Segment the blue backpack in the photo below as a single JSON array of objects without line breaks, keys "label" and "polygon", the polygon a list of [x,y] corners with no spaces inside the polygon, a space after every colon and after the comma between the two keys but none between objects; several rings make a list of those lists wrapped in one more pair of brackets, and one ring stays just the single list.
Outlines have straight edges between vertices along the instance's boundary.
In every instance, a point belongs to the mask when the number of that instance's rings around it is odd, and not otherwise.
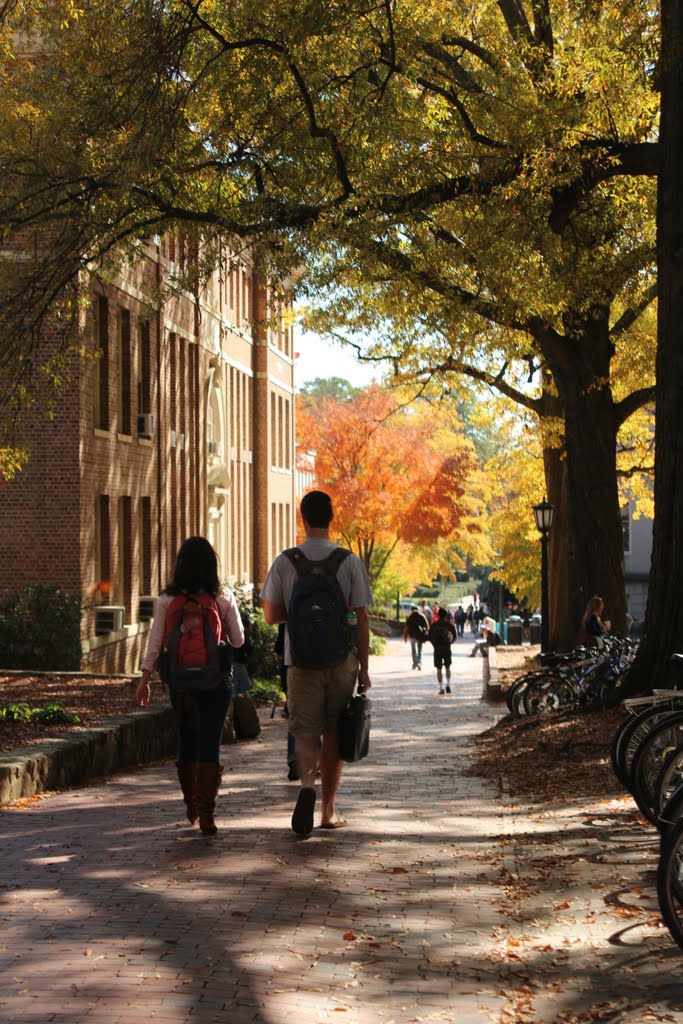
[{"label": "blue backpack", "polygon": [[337,578],[338,569],[351,552],[343,548],[337,548],[321,561],[312,561],[298,548],[286,549],[284,554],[294,565],[297,575],[287,610],[287,626],[290,642],[290,652],[293,665],[304,668],[329,668],[343,663],[355,642],[355,629],[350,627],[347,618],[347,604]]}]

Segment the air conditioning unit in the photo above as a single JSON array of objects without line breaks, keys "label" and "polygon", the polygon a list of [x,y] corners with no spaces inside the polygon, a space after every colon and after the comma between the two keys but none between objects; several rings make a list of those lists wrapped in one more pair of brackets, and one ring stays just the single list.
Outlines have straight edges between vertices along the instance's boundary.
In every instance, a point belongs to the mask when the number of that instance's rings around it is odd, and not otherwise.
[{"label": "air conditioning unit", "polygon": [[154,616],[156,607],[156,599],[154,596],[144,595],[139,597],[138,621],[142,622],[152,620]]},{"label": "air conditioning unit", "polygon": [[124,624],[125,608],[121,606],[109,606],[103,605],[95,608],[95,636],[103,635],[123,629]]},{"label": "air conditioning unit", "polygon": [[154,415],[150,413],[138,415],[138,434],[140,437],[149,438],[153,437],[154,427]]},{"label": "air conditioning unit", "polygon": [[185,451],[185,434],[180,432],[177,436],[177,446],[180,451]]},{"label": "air conditioning unit", "polygon": [[222,456],[222,445],[220,441],[207,441],[207,448],[208,454],[218,457]]},{"label": "air conditioning unit", "polygon": [[172,430],[170,432],[170,445],[173,449],[174,448],[176,447],[176,443],[177,437],[176,431]]}]

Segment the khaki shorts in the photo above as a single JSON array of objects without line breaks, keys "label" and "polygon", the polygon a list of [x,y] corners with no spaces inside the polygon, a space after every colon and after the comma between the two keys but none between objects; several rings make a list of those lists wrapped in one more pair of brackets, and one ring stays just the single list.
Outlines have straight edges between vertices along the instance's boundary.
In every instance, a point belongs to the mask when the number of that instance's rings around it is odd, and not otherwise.
[{"label": "khaki shorts", "polygon": [[341,665],[324,669],[306,669],[290,666],[287,671],[287,704],[289,712],[288,730],[295,735],[319,737],[323,732],[335,728],[341,708],[346,704],[353,692],[359,667],[358,657],[353,651]]}]

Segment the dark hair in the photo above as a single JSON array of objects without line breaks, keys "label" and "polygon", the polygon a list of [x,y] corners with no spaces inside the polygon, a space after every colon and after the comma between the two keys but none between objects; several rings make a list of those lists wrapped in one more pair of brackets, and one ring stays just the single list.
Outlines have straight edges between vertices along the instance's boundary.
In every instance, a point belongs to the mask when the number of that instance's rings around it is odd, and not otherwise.
[{"label": "dark hair", "polygon": [[443,607],[440,607],[438,611],[438,618],[447,618],[448,614],[447,609]]},{"label": "dark hair", "polygon": [[215,597],[222,591],[218,575],[218,559],[213,547],[205,537],[193,536],[183,542],[177,554],[171,582],[166,586],[166,593],[175,596],[183,592],[196,593],[202,591]]},{"label": "dark hair", "polygon": [[300,507],[302,516],[311,527],[316,528],[324,528],[328,527],[333,517],[332,503],[329,495],[324,492],[318,490],[314,490],[303,496]]},{"label": "dark hair", "polygon": [[588,601],[582,620],[582,624],[586,623],[591,614],[596,613],[601,606],[604,610],[604,603],[603,598],[598,595],[593,595]]}]

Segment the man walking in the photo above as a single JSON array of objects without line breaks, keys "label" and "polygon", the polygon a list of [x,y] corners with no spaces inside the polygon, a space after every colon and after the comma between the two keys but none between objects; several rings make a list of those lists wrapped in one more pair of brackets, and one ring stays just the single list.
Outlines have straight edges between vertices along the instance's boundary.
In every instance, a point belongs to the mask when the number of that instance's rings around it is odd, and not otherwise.
[{"label": "man walking", "polygon": [[[301,514],[307,539],[298,547],[281,553],[271,566],[260,595],[266,621],[270,624],[285,623],[285,663],[287,667],[287,697],[290,731],[295,735],[296,757],[301,787],[292,818],[292,828],[298,835],[307,836],[313,830],[316,796],[315,775],[320,769],[322,798],[320,827],[330,829],[343,826],[347,822],[336,810],[335,803],[341,777],[342,763],[338,755],[337,722],[340,711],[352,695],[357,677],[360,689],[369,690],[369,627],[368,608],[373,598],[364,565],[356,555],[338,547],[328,536],[333,513],[330,496],[321,491],[311,491],[301,500]],[[325,608],[332,608],[334,592],[339,592],[343,631],[349,642],[340,646],[334,642],[340,625],[332,613],[325,618]],[[321,596],[312,604],[317,617],[307,629],[304,609],[304,589],[311,593],[317,585]],[[356,618],[355,636],[351,636],[349,627],[351,618]],[[319,640],[331,637],[321,651]]]},{"label": "man walking", "polygon": [[429,630],[429,625],[414,603],[411,607],[411,612],[406,620],[403,631],[403,635],[404,641],[410,640],[412,660],[412,668],[421,670],[422,666],[422,648],[424,643],[428,636]]},{"label": "man walking", "polygon": [[[446,608],[439,608],[438,618],[430,627],[428,637],[434,648],[434,664],[436,669],[439,688],[439,694],[450,693],[451,667],[452,660],[451,645],[456,638],[456,632],[455,628],[448,618],[448,614]],[[445,669],[446,681],[445,691],[443,684],[443,669]]]}]

